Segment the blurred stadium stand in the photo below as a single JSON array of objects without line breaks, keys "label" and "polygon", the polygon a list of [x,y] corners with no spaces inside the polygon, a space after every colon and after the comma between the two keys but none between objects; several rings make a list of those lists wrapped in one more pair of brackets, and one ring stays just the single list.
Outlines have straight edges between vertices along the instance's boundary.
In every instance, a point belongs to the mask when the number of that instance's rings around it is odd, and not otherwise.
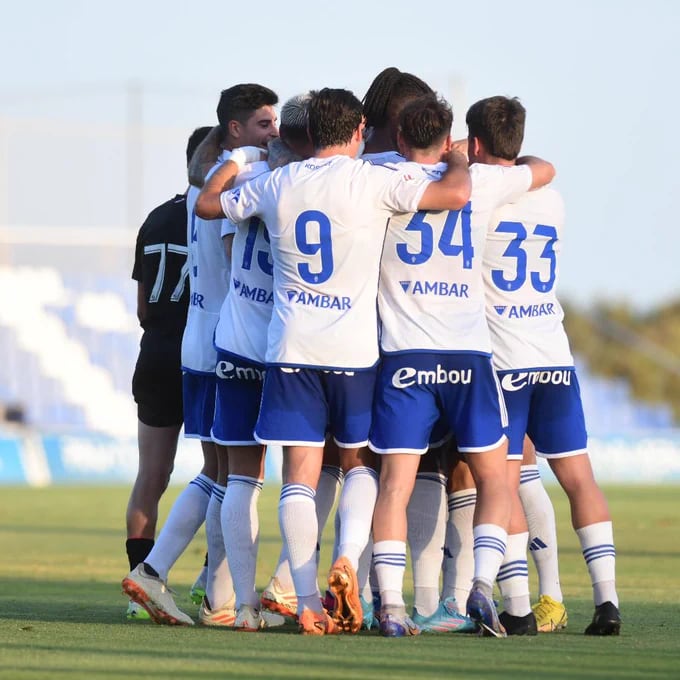
[{"label": "blurred stadium stand", "polygon": [[[131,383],[141,332],[136,319],[136,284],[130,279],[136,230],[124,228],[0,228],[0,289],[4,292],[0,311],[0,484],[106,483],[131,482],[137,466],[136,409],[131,393]],[[590,454],[597,477],[604,481],[638,483],[680,480],[680,432],[675,427],[670,406],[645,404],[632,397],[626,381],[601,378],[590,373],[583,362],[576,361],[590,438]],[[201,463],[200,448],[195,441],[181,438],[172,481],[181,483],[192,479]],[[271,447],[266,460],[266,478],[280,481],[281,448]],[[555,481],[543,461],[540,473],[549,481]]]},{"label": "blurred stadium stand", "polygon": [[112,283],[106,279],[90,281],[72,276],[66,282],[57,270],[45,267],[0,268],[0,288],[11,293],[10,304],[0,306],[0,340],[6,360],[0,371],[0,394],[4,403],[23,407],[25,423],[43,430],[65,432],[88,430],[113,436],[134,436],[136,429],[135,409],[130,397],[130,382],[140,335],[130,297],[120,285],[117,290],[102,291]]},{"label": "blurred stadium stand", "polygon": [[[62,275],[56,268],[22,266],[12,268],[0,267],[0,288],[11,293],[10,304],[0,306],[0,342],[5,360],[0,367],[0,401],[7,406],[22,407],[27,424],[45,431],[72,432],[87,430],[112,436],[134,436],[136,429],[136,415],[130,392],[130,382],[137,354],[140,332],[135,314],[135,285],[122,275],[68,272]],[[633,399],[625,381],[600,378],[588,373],[585,365],[578,363],[578,371],[589,431],[597,435],[671,428],[673,418],[670,406],[646,404]]]}]

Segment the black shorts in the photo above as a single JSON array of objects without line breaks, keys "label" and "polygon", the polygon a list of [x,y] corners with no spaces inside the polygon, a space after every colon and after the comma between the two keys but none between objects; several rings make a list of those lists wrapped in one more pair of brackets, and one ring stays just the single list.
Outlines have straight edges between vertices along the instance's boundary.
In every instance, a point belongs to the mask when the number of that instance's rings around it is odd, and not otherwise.
[{"label": "black shorts", "polygon": [[155,427],[181,426],[183,421],[182,379],[181,362],[181,333],[168,333],[157,331],[145,331],[141,339],[139,355],[132,380],[132,392],[138,407],[138,418],[144,424]]}]

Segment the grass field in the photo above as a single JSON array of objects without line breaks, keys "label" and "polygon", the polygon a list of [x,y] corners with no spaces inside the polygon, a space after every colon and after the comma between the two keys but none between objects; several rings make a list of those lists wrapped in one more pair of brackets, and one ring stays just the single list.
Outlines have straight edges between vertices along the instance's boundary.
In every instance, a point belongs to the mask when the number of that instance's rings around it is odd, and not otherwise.
[{"label": "grass field", "polygon": [[[676,486],[614,487],[606,489],[615,522],[618,587],[624,624],[620,638],[590,638],[581,634],[592,616],[589,582],[575,536],[570,528],[568,508],[561,490],[550,488],[557,512],[563,592],[570,616],[567,630],[531,638],[490,639],[471,636],[422,636],[409,639],[383,639],[374,633],[310,639],[297,635],[294,626],[254,635],[214,629],[161,627],[147,622],[128,622],[124,617],[126,602],[120,592],[119,582],[128,570],[124,550],[124,513],[129,489],[82,487],[34,489],[0,486],[0,678],[22,680],[42,678],[345,678],[524,678],[548,678],[558,680],[577,678],[680,678],[680,488]],[[278,489],[270,486],[261,497],[261,530],[258,587],[264,587],[277,558],[279,547],[276,508]],[[189,602],[188,589],[202,563],[205,543],[202,532],[175,567],[170,578],[179,606],[195,617],[197,608]],[[179,490],[173,488],[162,502],[162,518]],[[323,556],[330,554],[326,543]]]}]

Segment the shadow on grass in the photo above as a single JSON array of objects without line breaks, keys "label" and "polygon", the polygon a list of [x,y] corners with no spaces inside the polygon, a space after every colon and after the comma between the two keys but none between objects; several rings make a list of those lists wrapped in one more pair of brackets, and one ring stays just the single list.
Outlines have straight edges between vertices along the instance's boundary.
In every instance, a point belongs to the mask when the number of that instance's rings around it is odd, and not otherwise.
[{"label": "shadow on grass", "polygon": [[[0,578],[0,622],[9,620],[28,623],[43,622],[61,622],[91,624],[127,625],[137,629],[141,627],[160,628],[150,621],[130,621],[126,619],[127,598],[122,592],[119,583],[103,583],[99,581],[32,580],[5,578]],[[174,597],[179,607],[197,621],[198,607],[189,600],[187,586],[186,595],[178,594]],[[293,623],[270,629],[272,633],[286,633],[298,630]],[[164,625],[163,628],[178,628]]]},{"label": "shadow on grass", "polygon": [[[37,535],[50,535],[81,536],[86,537],[93,536],[98,538],[107,537],[112,537],[124,543],[125,539],[125,527],[116,528],[97,526],[40,525],[38,524],[22,525],[12,524],[0,524],[0,532],[6,532],[14,534]],[[272,534],[259,536],[259,543],[268,545],[273,544],[280,545],[281,539],[278,534]]]},{"label": "shadow on grass", "polygon": [[94,536],[99,537],[106,536],[110,536],[118,538],[125,537],[125,530],[124,526],[116,529],[108,527],[92,526],[44,525],[35,525],[0,524],[0,532],[4,531],[16,534],[50,534],[61,535]]}]

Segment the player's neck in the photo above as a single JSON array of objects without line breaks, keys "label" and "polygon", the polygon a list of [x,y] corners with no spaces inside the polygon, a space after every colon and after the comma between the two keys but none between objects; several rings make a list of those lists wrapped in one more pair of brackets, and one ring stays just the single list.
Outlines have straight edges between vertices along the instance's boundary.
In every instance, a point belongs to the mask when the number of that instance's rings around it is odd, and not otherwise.
[{"label": "player's neck", "polygon": [[381,129],[374,129],[366,142],[363,154],[372,153],[382,153],[396,150],[394,142],[389,131]]},{"label": "player's neck", "polygon": [[[232,151],[235,149],[245,146],[253,146],[250,144],[244,143],[244,142],[236,138],[227,137],[222,144],[221,149],[228,151]],[[261,148],[266,148],[265,146]]]},{"label": "player's neck", "polygon": [[499,165],[509,167],[514,166],[516,163],[515,159],[509,160],[498,157],[488,154],[482,154],[477,162],[485,164],[494,165]]},{"label": "player's neck", "polygon": [[425,150],[411,149],[406,156],[407,160],[424,165],[435,165],[441,161],[441,152],[434,152],[431,150]]},{"label": "player's neck", "polygon": [[355,149],[353,145],[349,144],[345,144],[343,145],[337,145],[321,148],[323,149],[316,149],[313,155],[317,158],[327,158],[332,156],[341,155],[352,157],[355,155]]}]

